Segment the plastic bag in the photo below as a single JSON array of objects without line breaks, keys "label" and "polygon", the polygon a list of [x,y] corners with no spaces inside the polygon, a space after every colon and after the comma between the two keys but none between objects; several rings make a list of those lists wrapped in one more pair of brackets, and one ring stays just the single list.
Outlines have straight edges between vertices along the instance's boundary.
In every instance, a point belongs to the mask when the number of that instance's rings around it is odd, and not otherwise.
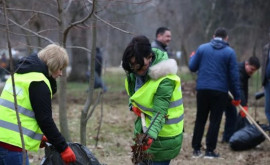
[{"label": "plastic bag", "polygon": [[[78,143],[68,143],[68,144],[76,155],[76,162],[73,163],[69,163],[69,165],[101,165],[98,160],[97,160],[89,149],[82,145]],[[62,160],[60,153],[56,151],[54,147],[51,145],[45,147],[45,155],[43,159],[42,160],[40,165],[65,165],[65,164]]]},{"label": "plastic bag", "polygon": [[[265,139],[264,135],[257,129],[255,125],[251,124],[253,125],[248,125],[236,132],[232,135],[229,141],[229,142],[231,149],[235,150],[236,151],[247,150],[255,147],[259,144],[263,142]],[[260,126],[263,127],[265,126]]]}]

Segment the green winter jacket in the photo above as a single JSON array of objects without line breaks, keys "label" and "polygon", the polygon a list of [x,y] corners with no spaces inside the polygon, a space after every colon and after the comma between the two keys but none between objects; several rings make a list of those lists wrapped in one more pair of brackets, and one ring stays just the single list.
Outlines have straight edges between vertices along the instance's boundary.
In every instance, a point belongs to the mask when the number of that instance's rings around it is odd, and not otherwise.
[{"label": "green winter jacket", "polygon": [[[165,122],[165,118],[161,117],[167,114],[170,101],[173,92],[175,87],[175,83],[172,79],[165,78],[160,84],[158,88],[153,101],[154,105],[153,108],[155,113],[159,112],[164,115],[159,115],[156,121],[162,121],[160,122],[155,122],[152,126],[148,133],[152,137],[155,139],[152,145],[147,151],[153,155],[153,161],[161,161],[170,160],[176,157],[179,153],[181,148],[182,142],[182,133],[173,137],[162,137],[158,136],[158,134],[162,128]],[[177,65],[175,61],[171,59],[168,59],[167,53],[161,51],[157,49],[152,49],[155,55],[155,57],[149,70],[146,82],[149,79],[157,79],[165,76],[168,74],[176,74],[177,70]],[[135,90],[135,79],[136,81],[135,74],[131,73],[127,75],[128,88],[127,91],[130,97],[134,94]],[[135,122],[134,135],[142,133],[142,128],[141,119],[139,116]],[[161,64],[155,65],[162,61],[165,61]]]}]

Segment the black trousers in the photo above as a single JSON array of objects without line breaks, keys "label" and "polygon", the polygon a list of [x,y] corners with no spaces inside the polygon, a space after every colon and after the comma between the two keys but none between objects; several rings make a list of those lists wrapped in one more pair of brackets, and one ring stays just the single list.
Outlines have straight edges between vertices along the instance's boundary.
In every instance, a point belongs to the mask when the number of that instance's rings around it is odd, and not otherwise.
[{"label": "black trousers", "polygon": [[201,146],[201,141],[203,137],[205,125],[207,121],[208,115],[210,115],[209,118],[210,121],[206,138],[206,141],[207,151],[214,151],[216,147],[218,136],[221,121],[223,112],[225,110],[227,102],[228,94],[228,93],[212,90],[198,90],[197,93],[197,111],[195,125],[194,129],[192,142],[192,146],[194,150],[200,150]]}]

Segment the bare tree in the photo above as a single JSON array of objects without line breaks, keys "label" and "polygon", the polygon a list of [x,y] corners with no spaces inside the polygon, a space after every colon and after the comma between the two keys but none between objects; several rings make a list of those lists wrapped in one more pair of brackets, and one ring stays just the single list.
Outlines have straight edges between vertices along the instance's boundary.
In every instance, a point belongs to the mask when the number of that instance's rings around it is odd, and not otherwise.
[{"label": "bare tree", "polygon": [[[56,3],[48,2],[50,6],[51,4],[55,10],[48,13],[39,9],[35,10],[30,8],[19,8],[19,6],[12,8],[11,5],[16,5],[10,2],[10,8],[6,9],[10,12],[14,12],[14,15],[16,15],[15,11],[16,12],[23,13],[32,13],[27,17],[25,21],[21,19],[20,22],[17,22],[8,17],[7,18],[13,27],[13,31],[17,27],[31,35],[26,36],[29,37],[34,37],[39,38],[44,41],[51,43],[58,43],[65,48],[67,44],[68,35],[71,31],[73,29],[79,25],[83,24],[86,21],[92,16],[93,12],[89,11],[84,17],[78,20],[74,20],[73,22],[68,22],[70,21],[68,13],[68,9],[66,9],[70,4],[70,0],[66,3],[61,0],[58,0],[54,2]],[[63,75],[60,79],[59,95],[59,109],[60,127],[61,131],[65,138],[69,140],[68,126],[67,122],[66,107],[66,71],[63,71]],[[42,24],[35,25],[33,30],[30,26],[26,26],[32,21],[26,21],[30,18],[33,18],[33,15],[37,15],[38,14],[46,21],[51,22],[51,28],[48,24],[44,24],[45,28],[40,27]],[[46,28],[50,29],[54,29],[54,33],[48,34],[43,32],[49,32],[45,30]],[[10,34],[13,34],[13,36],[23,36],[20,34],[15,32],[9,31]],[[77,45],[78,48],[89,50],[83,46]],[[93,1],[87,1],[87,5],[91,5]],[[84,4],[81,8],[85,8]],[[72,46],[68,46],[69,48],[73,48]],[[58,35],[58,38],[54,37]],[[41,43],[39,40],[37,43]],[[34,47],[29,45],[27,46]]]},{"label": "bare tree", "polygon": [[[93,102],[94,81],[95,60],[96,52],[96,19],[93,19],[92,32],[92,42],[91,61],[90,59],[91,65],[91,71],[89,83],[89,90],[88,95],[84,108],[81,112],[81,116],[80,135],[80,140],[83,145],[86,145],[86,127],[88,119],[91,117],[91,113],[89,114],[89,109]],[[93,10],[95,13],[95,5],[97,4],[93,4]],[[96,106],[93,107],[91,112],[94,113],[93,112]],[[97,103],[96,104],[97,106]]]},{"label": "bare tree", "polygon": [[9,56],[11,60],[10,59],[11,73],[11,77],[12,85],[14,100],[14,106],[16,113],[17,122],[18,124],[21,141],[23,154],[23,161],[22,163],[23,165],[26,164],[26,153],[24,140],[20,117],[19,116],[17,100],[16,93],[15,83],[14,76],[14,70],[12,57],[11,46],[10,39],[9,28],[9,24],[7,11],[6,6],[6,2],[7,1],[3,0],[3,7],[5,20],[6,28],[6,36],[8,48]]}]

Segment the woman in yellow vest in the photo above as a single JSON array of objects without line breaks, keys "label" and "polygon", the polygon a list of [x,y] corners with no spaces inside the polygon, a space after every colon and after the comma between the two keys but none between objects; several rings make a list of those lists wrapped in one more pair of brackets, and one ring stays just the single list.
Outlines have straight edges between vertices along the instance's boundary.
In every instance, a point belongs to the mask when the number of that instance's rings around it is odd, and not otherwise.
[{"label": "woman in yellow vest", "polygon": [[135,36],[125,49],[122,59],[122,67],[126,72],[127,76],[125,84],[127,92],[129,96],[130,105],[130,109],[133,110],[138,117],[135,123],[135,135],[140,134],[145,134],[147,143],[141,148],[146,152],[151,154],[152,156],[151,160],[145,160],[139,163],[141,165],[166,165],[170,164],[171,159],[175,158],[179,153],[181,148],[183,135],[182,136],[184,110],[182,98],[180,78],[176,75],[177,69],[176,61],[172,59],[168,59],[167,53],[155,48],[152,49],[148,38],[144,36]]},{"label": "woman in yellow vest", "polygon": [[[62,71],[68,64],[68,56],[65,49],[55,44],[50,44],[39,52],[21,59],[17,65],[16,73],[14,74],[15,86],[19,116],[20,118],[25,146],[25,149],[31,151],[37,151],[45,141],[49,141],[56,149],[60,153],[62,158],[66,163],[73,162],[76,160],[75,154],[67,144],[64,138],[57,128],[52,117],[52,111],[51,102],[52,96],[56,91],[56,78],[62,75]],[[8,78],[1,94],[0,101],[0,165],[22,165],[22,145],[14,105],[13,88],[11,78]],[[28,155],[27,157],[26,164],[29,165]]]}]

